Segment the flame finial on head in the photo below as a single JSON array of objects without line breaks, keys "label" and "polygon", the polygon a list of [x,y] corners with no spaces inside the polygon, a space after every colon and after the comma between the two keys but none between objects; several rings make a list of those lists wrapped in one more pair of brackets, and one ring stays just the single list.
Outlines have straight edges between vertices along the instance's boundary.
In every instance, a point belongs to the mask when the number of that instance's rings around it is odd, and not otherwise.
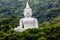
[{"label": "flame finial on head", "polygon": [[26,8],[30,8],[29,4],[28,3],[27,1]]}]

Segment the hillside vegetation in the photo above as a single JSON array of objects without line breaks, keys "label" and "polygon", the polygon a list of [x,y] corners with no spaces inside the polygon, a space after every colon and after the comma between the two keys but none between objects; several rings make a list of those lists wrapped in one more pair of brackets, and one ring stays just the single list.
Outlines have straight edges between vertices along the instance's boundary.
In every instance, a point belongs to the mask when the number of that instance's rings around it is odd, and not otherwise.
[{"label": "hillside vegetation", "polygon": [[13,30],[15,27],[19,26],[19,20],[24,17],[23,14],[23,13],[27,0],[0,0],[0,40],[60,40],[60,0],[28,0],[29,4],[33,11],[33,13],[32,17],[34,17],[38,19],[39,24],[39,28],[32,29],[28,29],[22,32],[17,32]]}]

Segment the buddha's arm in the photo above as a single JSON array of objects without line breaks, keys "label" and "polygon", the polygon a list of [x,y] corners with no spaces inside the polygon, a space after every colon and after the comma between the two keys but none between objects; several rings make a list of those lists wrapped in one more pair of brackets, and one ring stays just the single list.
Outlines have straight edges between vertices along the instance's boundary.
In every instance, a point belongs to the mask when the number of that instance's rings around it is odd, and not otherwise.
[{"label": "buddha's arm", "polygon": [[38,21],[39,20],[35,19],[35,28],[38,28]]},{"label": "buddha's arm", "polygon": [[22,20],[21,18],[19,24],[22,29],[23,24],[22,21]]}]

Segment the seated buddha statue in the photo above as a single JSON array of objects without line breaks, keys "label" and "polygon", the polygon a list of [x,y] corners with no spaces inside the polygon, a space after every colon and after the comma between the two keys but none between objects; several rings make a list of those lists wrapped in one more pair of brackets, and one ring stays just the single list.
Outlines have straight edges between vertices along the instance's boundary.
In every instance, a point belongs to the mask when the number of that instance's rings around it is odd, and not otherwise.
[{"label": "seated buddha statue", "polygon": [[24,8],[24,12],[23,15],[24,13],[24,18],[21,18],[19,22],[19,26],[13,29],[16,31],[22,32],[23,31],[27,29],[34,28],[38,28],[38,23],[37,19],[32,17],[32,10],[29,6],[28,2],[27,2],[25,10]]}]

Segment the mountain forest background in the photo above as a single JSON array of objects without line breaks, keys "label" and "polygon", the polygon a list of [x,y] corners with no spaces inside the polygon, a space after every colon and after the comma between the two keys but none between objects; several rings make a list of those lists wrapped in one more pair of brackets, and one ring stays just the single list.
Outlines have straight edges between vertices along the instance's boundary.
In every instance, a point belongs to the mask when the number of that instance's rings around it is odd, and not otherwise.
[{"label": "mountain forest background", "polygon": [[[0,40],[60,40],[60,0],[6,0],[0,0]],[[37,18],[38,19],[39,27],[39,28],[32,29],[28,29],[22,32],[17,32],[13,30],[15,27],[19,26],[19,20],[24,17],[23,15],[24,9],[26,5],[26,2],[28,1],[29,3],[29,4],[33,11],[33,13],[32,17]]]}]

